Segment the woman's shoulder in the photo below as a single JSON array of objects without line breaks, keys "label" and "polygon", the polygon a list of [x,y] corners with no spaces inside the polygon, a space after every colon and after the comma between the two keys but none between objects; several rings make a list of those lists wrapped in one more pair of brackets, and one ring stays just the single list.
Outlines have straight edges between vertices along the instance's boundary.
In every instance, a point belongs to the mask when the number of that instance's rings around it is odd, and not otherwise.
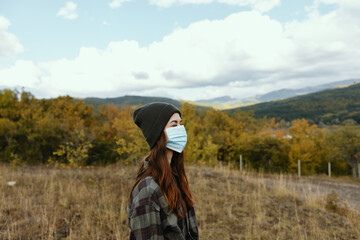
[{"label": "woman's shoulder", "polygon": [[150,195],[155,193],[161,191],[161,189],[157,182],[156,182],[152,176],[147,176],[140,181],[134,189],[133,193],[137,193],[136,192],[145,194]]},{"label": "woman's shoulder", "polygon": [[135,187],[132,192],[132,201],[133,207],[137,207],[139,205],[145,205],[149,204],[161,207],[162,203],[162,198],[164,197],[160,187],[157,182],[156,182],[152,176],[148,176],[144,178],[135,186]]}]

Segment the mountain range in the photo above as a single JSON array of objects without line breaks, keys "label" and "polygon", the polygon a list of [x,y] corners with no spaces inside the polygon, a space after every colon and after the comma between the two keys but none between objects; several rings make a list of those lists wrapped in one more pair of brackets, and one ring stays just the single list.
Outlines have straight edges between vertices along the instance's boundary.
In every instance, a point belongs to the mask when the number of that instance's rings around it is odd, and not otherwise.
[{"label": "mountain range", "polygon": [[[198,108],[209,107],[220,108],[229,113],[233,112],[239,109],[243,111],[253,111],[256,118],[269,117],[274,117],[278,120],[290,121],[294,119],[305,118],[314,123],[337,124],[349,119],[354,120],[360,124],[360,86],[359,79],[350,79],[352,80],[341,81],[317,86],[298,89],[283,89],[265,94],[256,96],[252,99],[254,104],[250,104],[250,99],[234,99],[228,96],[207,100],[203,100],[194,102],[188,101],[190,104],[198,106]],[[168,98],[154,97],[130,96],[125,96],[116,98],[93,98],[77,99],[77,101],[83,101],[87,104],[93,105],[95,109],[104,104],[113,104],[120,107],[126,105],[142,105],[151,102],[167,102],[179,107],[186,101],[182,100],[176,100]]]},{"label": "mountain range", "polygon": [[240,98],[233,98],[229,96],[224,96],[211,99],[203,100],[198,100],[193,103],[198,103],[201,105],[208,104],[206,105],[213,104],[215,108],[225,109],[230,108],[238,107],[246,105],[250,105],[258,103],[264,102],[281,99],[284,99],[307,94],[317,92],[335,87],[344,86],[360,82],[360,79],[348,79],[350,80],[337,81],[324,84],[296,89],[291,89],[285,88],[278,90],[269,92],[265,94],[253,96],[254,97]]}]

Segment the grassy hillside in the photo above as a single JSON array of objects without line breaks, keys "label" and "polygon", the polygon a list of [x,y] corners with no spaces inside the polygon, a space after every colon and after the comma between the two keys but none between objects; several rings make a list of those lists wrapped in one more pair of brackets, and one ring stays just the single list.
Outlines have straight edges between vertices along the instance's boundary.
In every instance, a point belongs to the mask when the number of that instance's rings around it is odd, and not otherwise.
[{"label": "grassy hillside", "polygon": [[152,97],[132,96],[122,96],[124,97],[110,98],[91,98],[77,99],[79,102],[79,100],[83,101],[87,104],[89,105],[93,105],[96,110],[100,105],[107,104],[111,104],[111,103],[120,107],[123,106],[127,105],[131,105],[135,106],[142,105],[152,102],[165,102],[170,103],[178,107],[179,107],[183,104],[178,101],[168,98],[156,97]]},{"label": "grassy hillside", "polygon": [[[253,109],[256,118],[261,118],[265,116],[272,117],[279,119],[284,119],[289,121],[294,119],[305,118],[311,120],[316,123],[324,122],[325,123],[339,123],[347,119],[352,119],[360,123],[360,84],[358,83],[346,87],[336,88],[315,93],[300,96],[282,100],[261,103],[246,107],[241,107],[241,110],[248,111],[246,110]],[[233,111],[239,108],[237,108],[230,110]]]},{"label": "grassy hillside", "polygon": [[[135,167],[111,166],[106,168],[90,169],[51,169],[42,167],[24,168],[15,169],[7,165],[0,167],[0,191],[3,195],[0,199],[0,239],[128,239],[129,233],[126,211],[127,198],[137,170]],[[225,239],[359,239],[360,233],[360,215],[338,202],[336,194],[324,196],[312,194],[307,187],[297,192],[303,193],[303,197],[297,196],[291,188],[284,186],[285,182],[297,181],[295,177],[283,179],[282,175],[272,175],[273,180],[277,182],[271,186],[265,184],[264,176],[245,172],[241,174],[236,170],[224,168],[213,169],[192,166],[187,168],[190,185],[197,202],[195,206],[201,239],[214,240]],[[9,186],[6,181],[16,181],[15,185]]]}]

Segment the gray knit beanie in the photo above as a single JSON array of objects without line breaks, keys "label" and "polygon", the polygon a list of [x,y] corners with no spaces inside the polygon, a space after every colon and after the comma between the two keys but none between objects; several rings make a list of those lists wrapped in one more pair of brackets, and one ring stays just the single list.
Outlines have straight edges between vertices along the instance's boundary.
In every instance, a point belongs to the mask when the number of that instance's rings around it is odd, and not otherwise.
[{"label": "gray knit beanie", "polygon": [[135,110],[133,114],[133,118],[136,125],[141,129],[144,136],[151,150],[156,144],[156,143],[164,129],[164,128],[171,117],[174,113],[179,113],[181,117],[181,111],[173,105],[168,103],[160,102],[153,102],[155,103],[150,103],[140,107]]}]

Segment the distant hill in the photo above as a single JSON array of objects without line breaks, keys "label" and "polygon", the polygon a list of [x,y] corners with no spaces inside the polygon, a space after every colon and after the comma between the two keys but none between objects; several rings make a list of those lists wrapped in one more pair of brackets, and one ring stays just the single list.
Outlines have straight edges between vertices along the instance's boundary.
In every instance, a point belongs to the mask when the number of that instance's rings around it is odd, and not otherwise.
[{"label": "distant hill", "polygon": [[182,103],[176,100],[170,99],[171,98],[153,97],[131,96],[122,96],[124,97],[110,98],[90,98],[78,99],[76,100],[85,102],[85,104],[94,106],[94,109],[98,109],[99,106],[106,104],[113,104],[120,107],[127,105],[137,106],[139,105],[143,105],[152,102],[165,102],[170,103],[177,107],[181,107]]},{"label": "distant hill", "polygon": [[217,98],[201,100],[198,100],[195,102],[204,103],[221,104],[231,101],[235,100],[237,100],[229,96],[224,96],[222,97],[217,97]]},{"label": "distant hill", "polygon": [[[352,85],[325,90],[318,92],[299,96],[286,99],[261,103],[245,107],[241,107],[240,109],[244,111],[253,110],[256,118],[261,118],[265,116],[290,121],[294,119],[305,118],[317,123],[323,122],[328,124],[333,123],[339,123],[347,119],[352,119],[360,123],[360,83]],[[239,108],[235,108],[229,111],[232,112]]]},{"label": "distant hill", "polygon": [[349,79],[351,80],[338,81],[319,85],[310,87],[306,87],[298,89],[282,89],[275,91],[270,92],[266,94],[260,95],[256,97],[256,100],[260,102],[269,101],[280,99],[284,99],[301,95],[318,92],[323,90],[330,89],[335,87],[351,85],[351,84],[358,83],[360,79]]},{"label": "distant hill", "polygon": [[291,89],[285,88],[278,90],[269,92],[265,94],[244,98],[233,98],[229,96],[218,97],[216,98],[204,100],[198,100],[193,103],[198,104],[200,105],[205,103],[205,104],[213,106],[214,108],[225,109],[239,107],[268,101],[284,99],[288,98],[307,94],[317,92],[324,90],[333,88],[335,87],[344,86],[360,82],[360,79],[351,79],[345,80],[332,82],[315,86],[306,87],[297,89]]}]

